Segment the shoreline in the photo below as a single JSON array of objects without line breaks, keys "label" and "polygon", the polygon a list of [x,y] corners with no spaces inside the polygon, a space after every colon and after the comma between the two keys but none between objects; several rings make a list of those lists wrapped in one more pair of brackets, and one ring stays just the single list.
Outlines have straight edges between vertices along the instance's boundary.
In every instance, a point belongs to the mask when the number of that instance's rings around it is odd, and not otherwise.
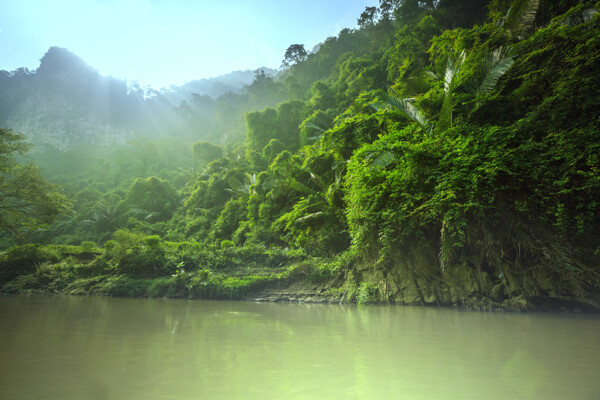
[{"label": "shoreline", "polygon": [[92,291],[86,292],[79,292],[53,291],[41,289],[18,291],[12,291],[0,290],[0,295],[11,296],[24,296],[31,295],[52,296],[56,295],[69,296],[90,296],[124,298],[153,299],[157,298],[193,300],[240,301],[264,303],[313,304],[323,304],[342,305],[353,304],[363,306],[414,306],[470,312],[484,312],[497,313],[509,312],[542,314],[547,313],[582,314],[600,314],[600,306],[594,305],[592,300],[567,298],[536,298],[528,299],[520,296],[499,302],[486,297],[480,298],[474,297],[464,299],[462,303],[451,304],[414,302],[416,303],[395,303],[380,301],[372,301],[366,302],[348,301],[348,297],[333,293],[324,286],[316,286],[302,282],[295,282],[286,287],[269,287],[247,293],[247,295],[236,298],[220,297],[209,298],[180,295],[162,295],[157,296],[104,293]]}]

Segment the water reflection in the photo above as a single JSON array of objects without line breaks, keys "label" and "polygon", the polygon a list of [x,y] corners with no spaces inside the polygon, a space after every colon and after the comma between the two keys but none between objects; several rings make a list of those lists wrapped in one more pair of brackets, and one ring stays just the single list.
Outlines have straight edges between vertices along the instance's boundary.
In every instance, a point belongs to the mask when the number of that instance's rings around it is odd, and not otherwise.
[{"label": "water reflection", "polygon": [[0,399],[374,399],[596,399],[600,391],[600,319],[595,316],[468,313],[416,307],[371,307],[167,300],[53,297],[0,297]]}]

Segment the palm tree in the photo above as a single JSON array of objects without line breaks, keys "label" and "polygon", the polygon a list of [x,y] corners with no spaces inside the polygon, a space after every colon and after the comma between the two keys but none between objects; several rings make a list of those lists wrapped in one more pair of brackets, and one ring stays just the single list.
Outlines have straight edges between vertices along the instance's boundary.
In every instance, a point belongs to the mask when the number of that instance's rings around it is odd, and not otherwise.
[{"label": "palm tree", "polygon": [[[390,96],[381,103],[372,105],[377,109],[384,106],[399,110],[406,116],[417,123],[422,130],[429,134],[435,131],[442,131],[454,126],[454,94],[460,83],[462,67],[467,57],[465,50],[462,50],[458,57],[448,59],[444,76],[444,97],[441,109],[435,126],[430,122],[423,112],[414,105],[414,98],[398,98]],[[475,107],[482,106],[487,96],[495,89],[500,78],[507,73],[514,63],[514,59],[510,54],[510,47],[500,47],[488,53],[480,62],[477,68],[478,73],[471,77],[471,82],[465,82],[464,86],[468,91],[469,87],[476,98]],[[429,72],[430,76],[440,79],[435,73]]]},{"label": "palm tree", "polygon": [[[442,108],[438,117],[438,123],[435,130],[444,130],[452,126],[453,122],[453,113],[454,93],[458,85],[458,80],[462,66],[466,58],[466,52],[463,50],[457,58],[449,57],[444,76],[444,99],[442,104]],[[426,132],[430,135],[434,130],[434,126],[429,121],[421,110],[414,106],[414,98],[398,98],[390,96],[383,103],[379,103],[372,105],[377,109],[386,106],[397,109],[414,121]],[[440,79],[433,72],[428,73],[435,78]]]},{"label": "palm tree", "polygon": [[114,231],[117,225],[117,221],[119,214],[119,203],[112,207],[108,206],[101,202],[99,202],[96,207],[96,209],[92,215],[90,219],[81,221],[81,224],[87,227],[93,227],[98,233],[105,232],[110,232]]}]

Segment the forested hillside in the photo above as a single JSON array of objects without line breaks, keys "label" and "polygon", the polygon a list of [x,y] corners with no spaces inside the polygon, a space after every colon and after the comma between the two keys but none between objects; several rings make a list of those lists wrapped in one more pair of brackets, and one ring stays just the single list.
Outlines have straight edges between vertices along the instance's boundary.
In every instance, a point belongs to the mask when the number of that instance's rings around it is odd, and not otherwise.
[{"label": "forested hillside", "polygon": [[[266,290],[304,290],[323,300],[464,306],[481,310],[508,309],[600,308],[600,2],[571,0],[427,0],[380,0],[380,7],[369,7],[358,17],[359,29],[345,29],[308,54],[298,43],[289,47],[277,78],[257,70],[253,82],[241,91],[214,98],[198,95],[172,109],[160,135],[132,137],[128,143],[80,146],[67,151],[59,146],[32,149],[30,159],[53,185],[43,188],[73,207],[54,207],[49,217],[9,228],[0,241],[7,250],[0,254],[0,284],[4,292],[44,291],[83,294],[217,298],[247,298]],[[1,149],[4,158],[2,184],[14,183],[15,172],[29,161],[15,156],[24,139],[4,129]],[[25,192],[0,199],[0,224],[8,228],[6,214],[15,202],[23,206],[23,215],[37,215]],[[185,133],[176,132],[182,120],[187,120]]]},{"label": "forested hillside", "polygon": [[[0,70],[0,126],[26,133],[28,140],[35,144],[34,153],[40,153],[48,149],[56,149],[63,153],[72,151],[76,153],[99,147],[105,147],[104,153],[113,151],[121,145],[140,138],[152,139],[167,138],[191,143],[202,138],[218,142],[242,140],[244,135],[243,112],[263,108],[261,101],[256,101],[251,85],[257,75],[272,80],[277,71],[265,69],[232,72],[215,78],[191,81],[183,85],[156,90],[133,81],[128,81],[102,75],[75,54],[64,48],[52,47],[41,58],[39,67],[33,71],[23,67],[13,71]],[[276,101],[280,101],[285,97],[279,96]]]}]

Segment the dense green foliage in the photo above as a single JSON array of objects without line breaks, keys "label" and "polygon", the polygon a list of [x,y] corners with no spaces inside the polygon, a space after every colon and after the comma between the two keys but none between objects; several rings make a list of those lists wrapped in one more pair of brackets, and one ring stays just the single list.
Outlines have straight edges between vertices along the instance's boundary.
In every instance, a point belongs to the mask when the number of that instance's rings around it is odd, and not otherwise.
[{"label": "dense green foliage", "polygon": [[46,182],[40,174],[37,166],[31,163],[23,165],[17,161],[17,155],[25,156],[30,147],[25,141],[25,137],[21,134],[16,134],[9,130],[0,129],[0,229],[15,232],[23,228],[33,228],[44,227],[55,221],[57,217],[70,209],[70,203],[64,196],[60,194],[55,186]]},{"label": "dense green foliage", "polygon": [[[83,149],[62,156],[58,163],[39,156],[47,175],[69,192],[76,212],[45,231],[30,231],[4,238],[5,245],[30,242],[62,245],[93,241],[105,247],[78,253],[28,245],[12,248],[2,255],[1,278],[7,291],[43,289],[62,282],[53,291],[233,298],[298,275],[291,272],[301,264],[310,271],[300,275],[330,285],[348,300],[458,304],[469,298],[504,300],[520,296],[592,298],[600,292],[600,26],[599,5],[591,1],[495,0],[489,2],[382,0],[379,7],[368,7],[358,20],[360,27],[325,40],[317,51],[306,54],[302,45],[291,45],[284,61],[287,68],[275,79],[257,71],[254,83],[241,94],[219,99],[215,129],[224,138],[219,144],[139,141],[104,153]],[[244,109],[245,141],[229,133],[239,128]],[[81,262],[81,254],[93,254],[93,261]]]}]

